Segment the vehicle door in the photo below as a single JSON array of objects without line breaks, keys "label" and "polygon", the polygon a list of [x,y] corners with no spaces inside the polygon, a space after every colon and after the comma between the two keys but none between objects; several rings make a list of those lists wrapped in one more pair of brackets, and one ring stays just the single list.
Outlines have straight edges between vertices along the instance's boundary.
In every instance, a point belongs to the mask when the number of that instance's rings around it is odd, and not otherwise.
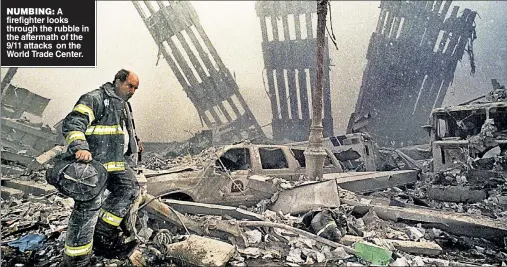
[{"label": "vehicle door", "polygon": [[264,147],[260,146],[257,148],[260,162],[260,167],[259,174],[264,176],[277,177],[282,178],[288,180],[298,180],[297,169],[298,167],[294,160],[288,160],[293,158],[291,154],[289,149],[285,150],[280,147],[268,146]]},{"label": "vehicle door", "polygon": [[234,206],[244,204],[246,204],[253,199],[255,199],[255,196],[248,186],[248,176],[252,173],[251,168],[252,164],[251,157],[252,159],[251,149],[248,147],[239,147],[235,148],[231,148],[224,152],[217,160],[216,165],[221,176],[223,185],[220,191],[222,195],[222,204],[232,205]]}]

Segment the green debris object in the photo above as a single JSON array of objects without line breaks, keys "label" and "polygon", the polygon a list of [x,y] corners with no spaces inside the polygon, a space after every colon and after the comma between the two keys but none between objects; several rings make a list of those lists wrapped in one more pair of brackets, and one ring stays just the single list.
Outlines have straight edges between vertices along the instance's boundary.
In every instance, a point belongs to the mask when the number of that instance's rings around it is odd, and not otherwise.
[{"label": "green debris object", "polygon": [[372,263],[374,265],[381,265],[386,266],[389,264],[392,257],[392,252],[384,248],[371,244],[361,242],[357,242],[353,245],[357,256]]}]

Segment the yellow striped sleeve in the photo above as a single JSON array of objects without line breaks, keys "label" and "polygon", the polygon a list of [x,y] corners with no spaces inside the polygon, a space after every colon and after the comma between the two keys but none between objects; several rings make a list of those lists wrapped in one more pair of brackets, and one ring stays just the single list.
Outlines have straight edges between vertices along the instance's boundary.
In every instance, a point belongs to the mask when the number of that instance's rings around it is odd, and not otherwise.
[{"label": "yellow striped sleeve", "polygon": [[89,120],[89,124],[90,123],[95,120],[95,118],[93,110],[89,107],[83,104],[79,104],[75,106],[73,110],[88,116]]},{"label": "yellow striped sleeve", "polygon": [[69,144],[74,141],[77,140],[86,140],[84,133],[83,133],[79,131],[72,131],[68,133],[66,137],[66,142]]},{"label": "yellow striped sleeve", "polygon": [[117,171],[121,171],[125,170],[125,167],[124,162],[109,162],[104,164],[103,164],[107,171],[110,172]]},{"label": "yellow striped sleeve", "polygon": [[124,134],[122,128],[118,125],[96,125],[92,126],[89,126],[86,131],[86,135],[107,135]]}]

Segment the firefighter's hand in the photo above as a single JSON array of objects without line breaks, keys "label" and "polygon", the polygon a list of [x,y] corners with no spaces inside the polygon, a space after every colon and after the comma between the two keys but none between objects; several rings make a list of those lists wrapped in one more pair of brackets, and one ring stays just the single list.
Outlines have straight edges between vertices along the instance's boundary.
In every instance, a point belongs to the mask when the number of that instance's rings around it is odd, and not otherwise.
[{"label": "firefighter's hand", "polygon": [[87,150],[78,150],[75,154],[75,156],[78,161],[89,162],[92,160],[92,156],[90,152]]}]

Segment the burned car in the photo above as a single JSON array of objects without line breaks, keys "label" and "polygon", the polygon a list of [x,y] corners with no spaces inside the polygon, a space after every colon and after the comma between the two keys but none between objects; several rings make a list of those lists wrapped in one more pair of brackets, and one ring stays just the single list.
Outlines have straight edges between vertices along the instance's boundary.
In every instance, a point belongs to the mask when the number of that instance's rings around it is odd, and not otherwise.
[{"label": "burned car", "polygon": [[[352,133],[348,134],[328,137],[323,139],[323,145],[331,151],[340,162],[343,169],[351,171],[377,171],[379,152],[375,143],[369,134],[365,133]],[[308,146],[308,141],[301,142],[296,142],[285,144],[290,147],[297,146]]]},{"label": "burned car", "polygon": [[[149,194],[170,198],[204,203],[229,205],[233,206],[244,205],[253,205],[266,198],[270,198],[278,189],[278,182],[285,180],[293,181],[299,180],[305,172],[306,163],[304,153],[305,147],[292,147],[277,145],[261,145],[244,142],[239,144],[221,147],[216,153],[215,157],[209,159],[202,170],[177,170],[172,173],[168,172],[159,173],[150,171],[145,174],[148,180],[147,186]],[[327,155],[324,165],[324,173],[338,173],[343,171],[339,162],[330,150],[326,150]]]}]

